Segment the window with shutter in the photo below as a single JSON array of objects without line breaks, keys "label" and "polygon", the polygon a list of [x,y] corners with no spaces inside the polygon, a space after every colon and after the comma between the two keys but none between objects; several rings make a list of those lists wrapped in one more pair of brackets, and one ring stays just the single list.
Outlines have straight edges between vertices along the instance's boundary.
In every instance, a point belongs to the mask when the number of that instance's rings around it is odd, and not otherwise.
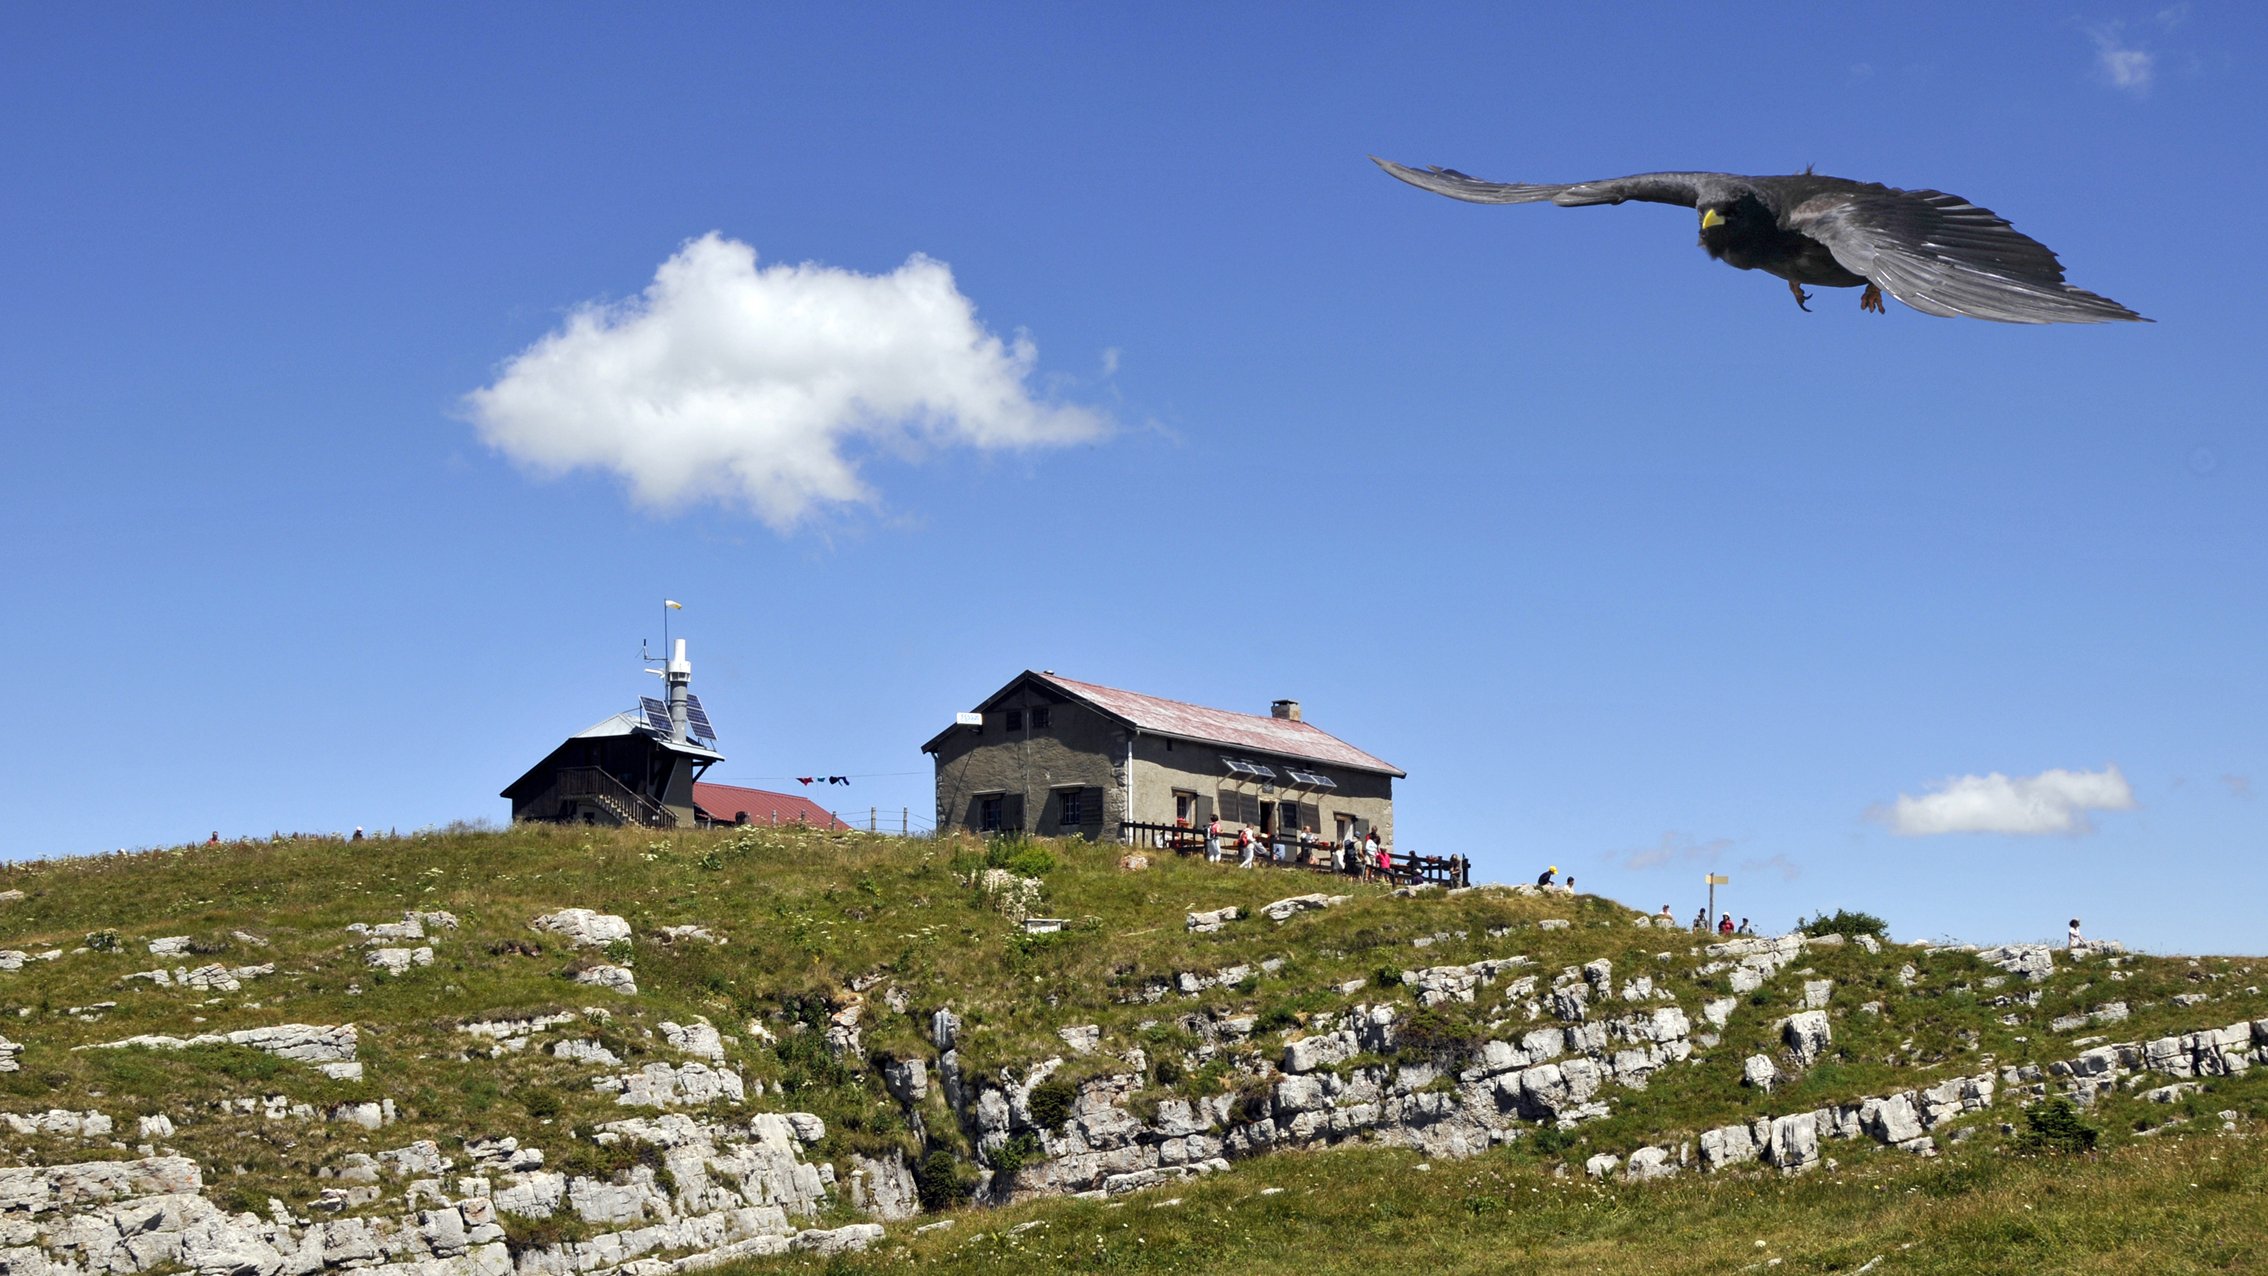
[{"label": "window with shutter", "polygon": [[980,832],[997,832],[1003,828],[1004,794],[979,795],[972,802],[970,826]]},{"label": "window with shutter", "polygon": [[1072,789],[1051,791],[1050,800],[1057,808],[1055,824],[1060,828],[1075,827],[1084,824],[1083,801],[1086,790]]},{"label": "window with shutter", "polygon": [[1196,812],[1194,823],[1200,826],[1208,825],[1213,817],[1215,807],[1213,798],[1199,794],[1196,798]]},{"label": "window with shutter", "polygon": [[1313,830],[1320,830],[1321,824],[1319,805],[1311,803],[1301,803],[1299,807],[1299,824],[1302,829]]},{"label": "window with shutter", "polygon": [[1000,829],[1009,832],[1024,832],[1024,798],[1021,792],[1003,795]]},{"label": "window with shutter", "polygon": [[1104,790],[1099,787],[1089,787],[1079,793],[1081,819],[1077,823],[1092,836],[1099,836],[1103,824],[1104,812]]}]

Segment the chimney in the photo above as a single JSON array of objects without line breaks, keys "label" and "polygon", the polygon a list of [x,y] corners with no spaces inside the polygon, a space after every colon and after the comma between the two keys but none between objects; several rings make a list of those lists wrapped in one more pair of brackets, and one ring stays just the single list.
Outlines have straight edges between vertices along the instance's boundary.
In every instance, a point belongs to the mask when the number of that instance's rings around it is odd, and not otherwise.
[{"label": "chimney", "polygon": [[1297,700],[1280,699],[1272,702],[1271,713],[1274,718],[1295,722],[1302,722],[1301,706]]}]

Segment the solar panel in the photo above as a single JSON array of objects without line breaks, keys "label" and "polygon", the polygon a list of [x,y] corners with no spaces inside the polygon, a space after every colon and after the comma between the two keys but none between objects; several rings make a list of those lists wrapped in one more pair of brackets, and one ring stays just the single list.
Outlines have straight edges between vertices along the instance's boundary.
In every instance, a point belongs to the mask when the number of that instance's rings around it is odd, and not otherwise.
[{"label": "solar panel", "polygon": [[1333,789],[1337,787],[1334,781],[1327,777],[1318,773],[1307,773],[1309,785],[1319,789]]},{"label": "solar panel", "polygon": [[717,738],[714,732],[709,718],[697,695],[688,692],[686,699],[690,735],[698,738],[713,741]]},{"label": "solar panel", "polygon": [[640,702],[643,714],[649,726],[666,736],[673,735],[673,726],[665,702],[649,697],[641,697]]},{"label": "solar panel", "polygon": [[1260,779],[1273,780],[1276,773],[1269,767],[1255,763],[1247,762],[1246,766],[1250,768],[1251,773]]},{"label": "solar panel", "polygon": [[1233,775],[1245,775],[1254,773],[1252,765],[1239,759],[1224,757],[1222,760],[1225,768]]}]

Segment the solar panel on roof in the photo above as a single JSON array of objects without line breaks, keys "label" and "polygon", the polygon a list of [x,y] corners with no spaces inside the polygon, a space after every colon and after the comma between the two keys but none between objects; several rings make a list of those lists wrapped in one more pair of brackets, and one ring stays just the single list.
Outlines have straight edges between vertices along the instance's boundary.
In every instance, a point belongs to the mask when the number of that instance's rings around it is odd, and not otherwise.
[{"label": "solar panel on roof", "polygon": [[1319,773],[1307,773],[1309,785],[1319,789],[1333,789],[1337,787],[1334,781]]},{"label": "solar panel on roof", "polygon": [[1233,775],[1246,775],[1255,773],[1251,764],[1240,759],[1224,757],[1222,760],[1225,768]]},{"label": "solar panel on roof", "polygon": [[713,741],[717,738],[714,732],[709,718],[697,695],[688,692],[686,699],[690,735],[694,737]]},{"label": "solar panel on roof", "polygon": [[1246,764],[1250,769],[1252,774],[1259,778],[1270,780],[1275,779],[1275,773],[1273,769],[1267,766],[1255,763],[1247,762]]},{"label": "solar panel on roof", "polygon": [[673,734],[673,726],[665,702],[649,697],[641,697],[640,704],[647,725],[666,736]]}]

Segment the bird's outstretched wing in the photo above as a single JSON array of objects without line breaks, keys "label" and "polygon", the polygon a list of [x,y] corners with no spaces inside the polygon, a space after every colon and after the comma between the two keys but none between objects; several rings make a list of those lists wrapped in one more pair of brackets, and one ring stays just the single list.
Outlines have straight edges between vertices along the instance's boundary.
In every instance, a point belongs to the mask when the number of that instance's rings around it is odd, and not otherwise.
[{"label": "bird's outstretched wing", "polygon": [[1549,201],[1562,206],[1616,204],[1630,200],[1696,207],[1704,188],[1736,179],[1727,174],[1663,172],[1571,184],[1496,183],[1477,179],[1449,168],[1414,169],[1372,156],[1373,161],[1389,174],[1409,184],[1459,200],[1487,204],[1517,204]]},{"label": "bird's outstretched wing", "polygon": [[1842,267],[1864,277],[1908,305],[1930,314],[2032,324],[2148,320],[2115,301],[2068,285],[2056,254],[1991,212],[1945,192],[1873,187],[1813,196],[1789,211],[1786,225],[1823,243]]}]

